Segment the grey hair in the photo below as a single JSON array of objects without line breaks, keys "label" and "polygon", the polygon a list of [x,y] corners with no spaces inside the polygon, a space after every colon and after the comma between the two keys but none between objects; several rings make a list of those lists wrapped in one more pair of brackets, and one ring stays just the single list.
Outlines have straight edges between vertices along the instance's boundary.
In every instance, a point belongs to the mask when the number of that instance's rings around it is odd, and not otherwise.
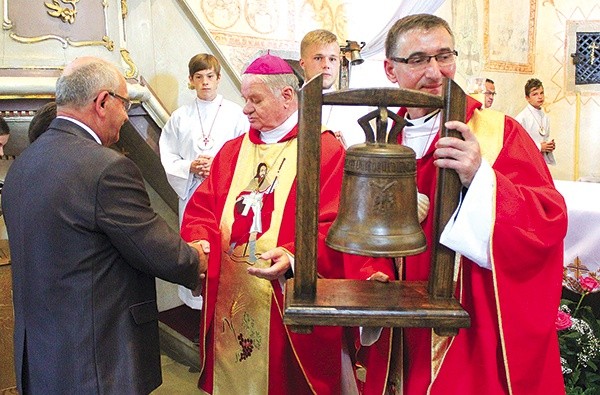
[{"label": "grey hair", "polygon": [[69,73],[65,73],[59,77],[56,83],[56,95],[55,99],[57,106],[68,106],[78,108],[82,108],[94,99],[101,90],[108,90],[113,92],[118,89],[120,82],[118,69],[110,63],[100,61],[86,64],[76,68]]},{"label": "grey hair", "polygon": [[278,94],[282,89],[288,86],[292,87],[296,95],[299,88],[299,81],[297,77],[292,73],[287,74],[271,74],[267,75],[259,74],[243,74],[242,79],[249,78],[246,76],[253,76],[257,78],[263,82],[274,94]]}]

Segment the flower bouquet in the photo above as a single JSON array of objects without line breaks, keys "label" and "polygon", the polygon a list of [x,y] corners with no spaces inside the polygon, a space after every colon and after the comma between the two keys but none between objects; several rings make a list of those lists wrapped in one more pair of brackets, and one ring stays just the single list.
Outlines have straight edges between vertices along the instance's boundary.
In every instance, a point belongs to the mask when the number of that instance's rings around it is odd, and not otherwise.
[{"label": "flower bouquet", "polygon": [[584,298],[590,293],[600,291],[600,283],[595,276],[586,275],[577,278],[577,284],[569,284],[581,295],[578,301],[563,299],[558,312],[556,326],[558,333],[560,349],[562,370],[567,395],[585,395],[600,394],[600,373],[598,369],[600,364],[600,321],[595,317],[591,307],[582,305]]}]

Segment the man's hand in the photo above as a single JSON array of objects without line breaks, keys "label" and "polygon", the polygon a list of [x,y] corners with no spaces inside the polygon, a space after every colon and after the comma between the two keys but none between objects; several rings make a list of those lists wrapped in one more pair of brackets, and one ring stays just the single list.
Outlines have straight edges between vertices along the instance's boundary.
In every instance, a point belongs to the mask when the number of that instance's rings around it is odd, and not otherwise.
[{"label": "man's hand", "polygon": [[210,251],[210,243],[206,240],[199,240],[188,243],[188,245],[195,249],[198,253],[200,261],[198,268],[198,275],[199,279],[197,287],[192,291],[192,295],[196,297],[201,295],[202,289],[202,280],[205,278],[208,265],[208,259]]},{"label": "man's hand", "polygon": [[445,125],[448,129],[457,130],[462,134],[464,140],[452,137],[443,137],[438,140],[434,154],[435,159],[434,163],[437,167],[454,169],[458,174],[461,182],[463,186],[468,187],[471,183],[482,161],[479,143],[466,124],[458,121],[448,121]]},{"label": "man's hand", "polygon": [[271,281],[283,277],[287,270],[291,267],[291,263],[288,254],[281,248],[278,247],[261,254],[260,259],[265,260],[272,260],[272,265],[267,268],[262,268],[250,267],[247,269],[248,273],[257,277]]}]

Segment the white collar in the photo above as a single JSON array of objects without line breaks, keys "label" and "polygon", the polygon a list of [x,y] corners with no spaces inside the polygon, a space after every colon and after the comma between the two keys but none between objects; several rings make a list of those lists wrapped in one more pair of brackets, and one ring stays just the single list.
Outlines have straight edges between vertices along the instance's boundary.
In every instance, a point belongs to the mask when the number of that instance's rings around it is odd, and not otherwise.
[{"label": "white collar", "polygon": [[441,119],[440,111],[436,111],[422,117],[409,121],[413,126],[407,126],[403,129],[402,138],[402,144],[409,147],[415,151],[416,159],[422,158],[428,150],[438,131]]},{"label": "white collar", "polygon": [[534,111],[540,114],[543,114],[544,112],[542,108],[538,109],[534,107],[534,106],[529,103],[528,102],[528,106],[532,112],[533,111]]},{"label": "white collar", "polygon": [[220,104],[223,98],[222,95],[218,94],[217,94],[213,100],[209,101],[201,99],[196,96],[196,98],[198,105],[203,106],[208,106],[212,104]]},{"label": "white collar", "polygon": [[66,116],[61,115],[56,117],[57,118],[68,120],[78,125],[84,129],[86,131],[96,140],[98,144],[102,145],[102,143],[97,134],[89,127],[83,123],[73,118]]},{"label": "white collar", "polygon": [[435,116],[441,111],[437,110],[416,119],[405,119],[408,123],[403,132],[406,135],[412,136],[421,134],[425,134],[430,135],[433,131],[437,133],[437,129],[432,130],[432,126],[431,122],[435,122],[439,123],[439,117]]},{"label": "white collar", "polygon": [[298,122],[298,112],[297,110],[287,118],[282,124],[271,130],[265,131],[260,131],[260,139],[267,144],[277,143],[295,127]]}]

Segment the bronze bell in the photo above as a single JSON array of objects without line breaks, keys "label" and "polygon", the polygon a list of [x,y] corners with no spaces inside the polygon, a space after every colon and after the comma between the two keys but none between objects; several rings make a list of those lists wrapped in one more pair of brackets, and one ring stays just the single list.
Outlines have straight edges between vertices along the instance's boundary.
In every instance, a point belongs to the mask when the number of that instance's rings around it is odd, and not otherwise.
[{"label": "bronze bell", "polygon": [[[388,114],[396,122],[385,143],[385,135],[387,127],[387,109],[381,108],[368,114],[358,121],[365,131],[367,143],[350,147],[346,154],[340,204],[338,215],[331,227],[326,239],[326,244],[333,249],[353,254],[378,257],[397,257],[417,254],[426,250],[426,239],[418,220],[417,205],[416,170],[416,155],[412,149],[396,143],[398,134],[406,122],[395,114]],[[377,142],[374,141],[373,132],[367,120],[377,117]]]}]

